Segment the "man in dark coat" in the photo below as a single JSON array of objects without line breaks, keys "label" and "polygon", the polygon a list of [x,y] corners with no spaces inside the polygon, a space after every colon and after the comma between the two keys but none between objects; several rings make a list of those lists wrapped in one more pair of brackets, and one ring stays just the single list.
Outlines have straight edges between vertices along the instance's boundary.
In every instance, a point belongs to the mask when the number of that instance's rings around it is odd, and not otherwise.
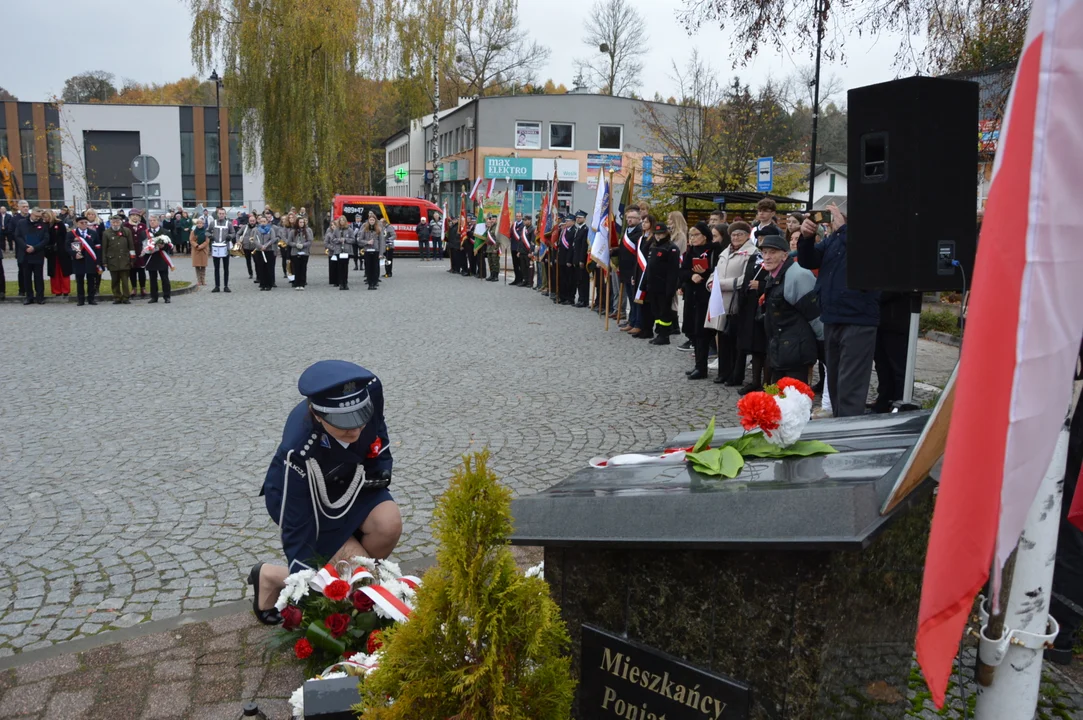
[{"label": "man in dark coat", "polygon": [[45,252],[51,239],[49,226],[42,220],[40,208],[33,208],[28,216],[20,219],[16,229],[16,258],[21,267],[25,292],[24,306],[34,303],[44,304],[44,274]]},{"label": "man in dark coat", "polygon": [[75,226],[66,236],[65,249],[72,261],[72,268],[76,278],[78,306],[82,306],[86,303],[90,305],[97,305],[96,297],[97,287],[96,279],[104,265],[104,260],[100,236],[88,227],[88,219],[83,215],[79,215],[75,222]]},{"label": "man in dark coat", "polygon": [[574,242],[573,217],[566,215],[561,218],[561,224],[557,242],[557,261],[558,267],[557,272],[559,285],[558,292],[559,299],[558,304],[565,305],[574,304],[577,268],[574,262],[573,240]]},{"label": "man in dark coat", "polygon": [[418,239],[419,260],[424,261],[431,260],[430,242],[431,236],[431,230],[427,219],[423,217],[417,225],[415,229]]}]

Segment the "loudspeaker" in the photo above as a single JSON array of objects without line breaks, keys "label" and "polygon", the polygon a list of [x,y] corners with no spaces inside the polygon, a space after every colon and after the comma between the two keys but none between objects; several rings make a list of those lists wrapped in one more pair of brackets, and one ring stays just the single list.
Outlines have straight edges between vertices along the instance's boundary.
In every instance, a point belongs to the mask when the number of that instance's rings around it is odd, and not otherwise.
[{"label": "loudspeaker", "polygon": [[911,77],[848,91],[847,284],[852,290],[937,291],[962,289],[964,276],[952,262],[957,260],[970,279],[976,248],[976,228],[979,85],[973,82],[927,77]]}]

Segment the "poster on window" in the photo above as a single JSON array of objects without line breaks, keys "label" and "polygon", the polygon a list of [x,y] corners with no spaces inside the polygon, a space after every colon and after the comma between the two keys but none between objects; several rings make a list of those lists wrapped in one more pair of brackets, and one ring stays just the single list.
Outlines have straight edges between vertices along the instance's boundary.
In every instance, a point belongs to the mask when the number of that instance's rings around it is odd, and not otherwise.
[{"label": "poster on window", "polygon": [[516,134],[515,145],[516,149],[530,149],[534,150],[541,149],[541,127],[539,123],[530,123],[526,124],[520,123],[516,125]]}]

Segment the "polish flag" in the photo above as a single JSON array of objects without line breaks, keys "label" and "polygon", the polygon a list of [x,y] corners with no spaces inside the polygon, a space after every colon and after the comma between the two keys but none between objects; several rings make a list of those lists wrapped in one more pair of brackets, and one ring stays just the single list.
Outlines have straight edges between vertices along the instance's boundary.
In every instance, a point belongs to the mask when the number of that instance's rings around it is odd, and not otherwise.
[{"label": "polish flag", "polygon": [[975,267],[966,340],[963,346],[945,458],[927,554],[916,642],[917,657],[936,705],[942,706],[960,639],[974,599],[993,567],[993,598],[998,596],[1001,568],[1019,540],[1026,517],[1051,460],[1071,396],[1073,373],[1083,331],[1083,218],[1057,210],[1075,205],[1077,188],[1083,187],[1083,55],[1078,48],[1083,32],[1083,0],[1034,0],[1026,38],[1005,114]]},{"label": "polish flag", "polygon": [[488,182],[485,194],[485,199],[490,198],[493,194],[495,190],[495,178],[491,178]]},{"label": "polish flag", "polygon": [[478,177],[475,182],[469,195],[469,199],[474,202],[478,201],[477,193],[482,181],[482,178]]}]

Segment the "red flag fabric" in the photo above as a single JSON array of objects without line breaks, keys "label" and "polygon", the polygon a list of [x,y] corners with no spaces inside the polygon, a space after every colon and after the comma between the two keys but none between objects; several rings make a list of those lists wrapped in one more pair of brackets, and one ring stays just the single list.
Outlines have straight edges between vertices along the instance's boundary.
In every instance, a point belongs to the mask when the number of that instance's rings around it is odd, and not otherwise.
[{"label": "red flag fabric", "polygon": [[998,596],[1000,568],[1018,541],[1027,514],[1050,462],[1069,400],[1074,366],[1083,327],[1083,242],[1083,218],[1056,216],[1052,208],[1072,206],[1074,189],[1083,186],[1083,137],[1078,120],[1083,108],[1083,55],[1078,52],[1079,37],[1083,36],[1083,0],[1034,0],[1024,48],[1018,65],[1003,127],[975,266],[966,337],[962,352],[944,463],[927,553],[916,643],[917,658],[937,707],[942,706],[958,645],[974,599],[994,567],[993,597]]},{"label": "red flag fabric", "polygon": [[505,192],[499,218],[497,232],[508,239],[511,235],[511,216],[509,210],[509,204],[508,199],[510,192]]}]

